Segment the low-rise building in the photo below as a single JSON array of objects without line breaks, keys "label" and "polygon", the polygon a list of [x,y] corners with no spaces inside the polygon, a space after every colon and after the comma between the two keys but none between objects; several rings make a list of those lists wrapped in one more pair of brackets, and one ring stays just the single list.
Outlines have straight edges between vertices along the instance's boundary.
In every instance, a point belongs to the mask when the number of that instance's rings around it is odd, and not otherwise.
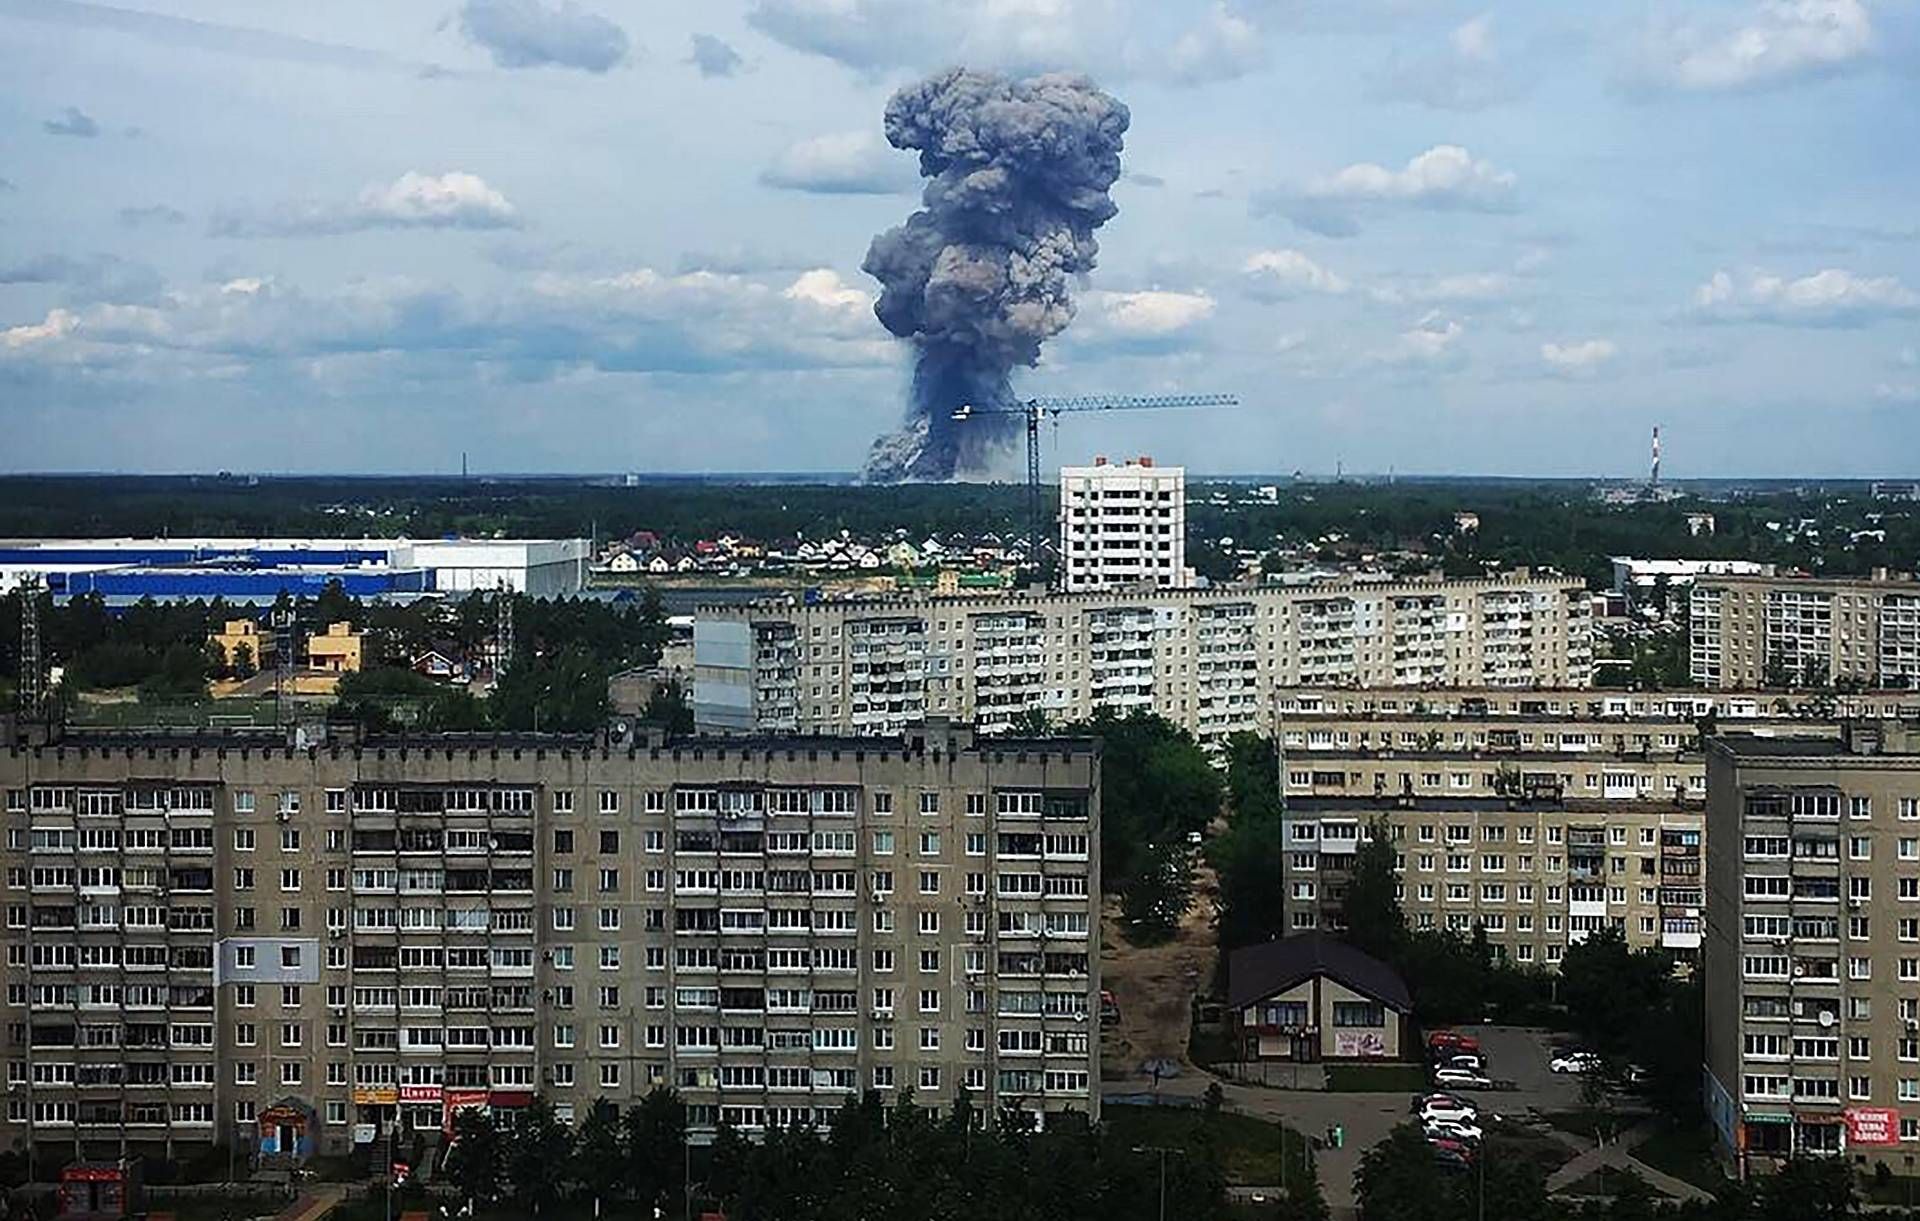
[{"label": "low-rise building", "polygon": [[277,648],[274,635],[262,631],[259,623],[252,619],[226,620],[221,631],[211,634],[209,643],[216,646],[229,667],[241,668],[243,659],[255,670],[270,667],[273,663]]},{"label": "low-rise building", "polygon": [[334,674],[357,673],[362,669],[364,649],[364,633],[358,632],[350,622],[337,622],[329,625],[324,632],[309,637],[307,641],[308,663],[310,668]]},{"label": "low-rise building", "polygon": [[1392,1060],[1405,1058],[1411,999],[1405,982],[1391,966],[1333,937],[1315,931],[1237,949],[1229,956],[1227,1015],[1235,1046],[1235,1067],[1241,1073],[1258,1077],[1266,1066],[1277,1063],[1307,1063],[1331,1060]]}]

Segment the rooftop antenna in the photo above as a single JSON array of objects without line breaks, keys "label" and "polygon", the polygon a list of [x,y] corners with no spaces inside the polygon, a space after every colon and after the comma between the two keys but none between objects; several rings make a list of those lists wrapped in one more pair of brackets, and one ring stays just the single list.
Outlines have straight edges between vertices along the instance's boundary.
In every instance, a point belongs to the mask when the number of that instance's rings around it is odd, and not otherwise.
[{"label": "rooftop antenna", "polygon": [[1657,424],[1652,428],[1651,455],[1651,461],[1649,481],[1649,486],[1654,489],[1659,488],[1661,455],[1660,448],[1660,430]]},{"label": "rooftop antenna", "polygon": [[24,576],[19,586],[21,601],[21,649],[20,682],[18,694],[19,711],[23,720],[31,722],[42,720],[47,714],[47,675],[44,663],[40,625],[40,601],[42,586],[39,575]]}]

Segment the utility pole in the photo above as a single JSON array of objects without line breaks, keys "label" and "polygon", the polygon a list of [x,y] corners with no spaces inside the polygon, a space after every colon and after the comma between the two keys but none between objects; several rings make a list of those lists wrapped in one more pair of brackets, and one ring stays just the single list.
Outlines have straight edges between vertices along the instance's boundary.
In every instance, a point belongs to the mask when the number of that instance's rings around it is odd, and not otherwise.
[{"label": "utility pole", "polygon": [[1187,1151],[1163,1146],[1150,1146],[1135,1146],[1133,1151],[1137,1153],[1153,1153],[1158,1155],[1158,1221],[1166,1221],[1166,1159],[1169,1154],[1185,1156]]}]

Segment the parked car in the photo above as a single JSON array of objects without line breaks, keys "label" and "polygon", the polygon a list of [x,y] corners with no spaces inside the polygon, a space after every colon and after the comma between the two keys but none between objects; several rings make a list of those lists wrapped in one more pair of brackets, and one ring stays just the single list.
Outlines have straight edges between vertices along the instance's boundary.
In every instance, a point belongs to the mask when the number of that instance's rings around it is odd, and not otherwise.
[{"label": "parked car", "polygon": [[1602,1063],[1601,1058],[1594,1053],[1576,1050],[1561,1053],[1552,1058],[1549,1063],[1550,1070],[1555,1073],[1572,1074],[1584,1074],[1598,1070]]},{"label": "parked car", "polygon": [[1477,1104],[1464,1096],[1444,1091],[1437,1090],[1415,1096],[1412,1109],[1418,1111],[1431,1106],[1445,1106],[1477,1112]]},{"label": "parked car", "polygon": [[1423,1127],[1426,1135],[1430,1141],[1439,1138],[1451,1139],[1469,1144],[1476,1144],[1482,1139],[1483,1130],[1479,1124],[1471,1120],[1455,1120],[1435,1118],[1424,1122]]},{"label": "parked car", "polygon": [[1442,1067],[1436,1069],[1433,1074],[1434,1085],[1445,1086],[1460,1089],[1490,1089],[1494,1082],[1478,1071],[1462,1068]]},{"label": "parked car", "polygon": [[1443,1048],[1453,1051],[1478,1052],[1481,1046],[1476,1038],[1450,1030],[1432,1031],[1427,1038],[1427,1047],[1431,1053],[1437,1053]]},{"label": "parked car", "polygon": [[1422,1104],[1416,1113],[1423,1125],[1438,1122],[1477,1123],[1478,1111],[1472,1104],[1463,1100],[1450,1098],[1443,1101],[1429,1101]]},{"label": "parked car", "polygon": [[1470,1168],[1473,1160],[1473,1149],[1464,1143],[1447,1138],[1436,1138],[1429,1141],[1437,1163],[1444,1169],[1463,1170]]},{"label": "parked car", "polygon": [[1484,1059],[1476,1053],[1461,1052],[1453,1055],[1443,1057],[1437,1061],[1438,1065],[1443,1067],[1460,1068],[1478,1072],[1484,1071],[1486,1065]]}]

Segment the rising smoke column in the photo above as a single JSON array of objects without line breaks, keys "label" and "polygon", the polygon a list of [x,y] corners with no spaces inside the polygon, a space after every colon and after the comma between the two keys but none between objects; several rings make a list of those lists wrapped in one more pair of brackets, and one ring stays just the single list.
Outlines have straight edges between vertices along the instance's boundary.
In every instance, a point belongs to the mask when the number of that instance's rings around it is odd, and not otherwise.
[{"label": "rising smoke column", "polygon": [[992,415],[958,423],[951,416],[960,405],[993,403],[1008,396],[1012,369],[1036,364],[1044,341],[1064,329],[1073,318],[1072,279],[1093,269],[1099,251],[1092,232],[1118,212],[1107,192],[1120,175],[1120,153],[1130,114],[1125,106],[1080,75],[1052,74],[1017,81],[992,73],[954,69],[896,91],[885,111],[885,134],[895,148],[919,150],[924,207],[874,239],[862,267],[883,285],[874,309],[883,326],[915,347],[915,366],[905,429],[875,441],[866,471],[870,481],[939,480],[984,469],[995,452],[1019,434],[1017,418]]}]

